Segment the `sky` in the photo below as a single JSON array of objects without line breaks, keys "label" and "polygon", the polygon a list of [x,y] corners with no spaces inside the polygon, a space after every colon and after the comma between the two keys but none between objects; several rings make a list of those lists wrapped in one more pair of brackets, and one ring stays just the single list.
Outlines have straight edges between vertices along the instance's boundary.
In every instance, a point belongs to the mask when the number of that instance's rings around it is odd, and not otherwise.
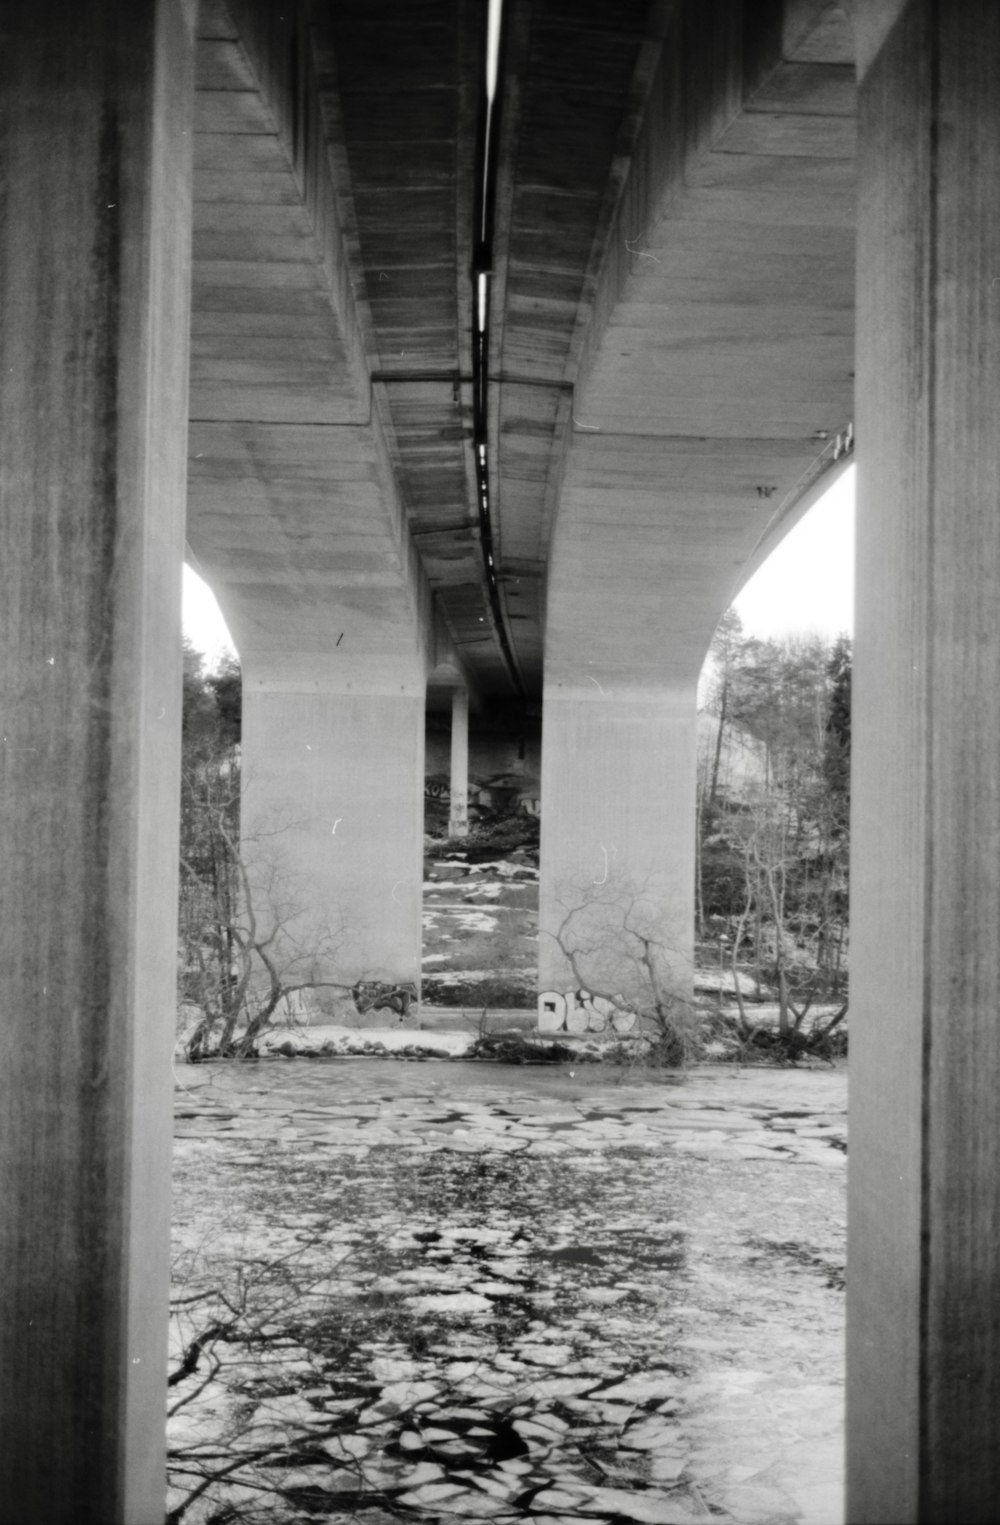
[{"label": "sky", "polygon": [[[762,638],[814,631],[832,640],[840,633],[853,633],[854,467],[849,468],[783,540],[734,601],[742,620],[745,634]],[[185,565],[183,619],[185,633],[205,656],[211,670],[224,652],[235,649],[210,588]]]},{"label": "sky", "polygon": [[762,638],[815,632],[832,640],[842,633],[853,635],[853,592],[855,467],[851,465],[783,540],[734,601],[746,634]]},{"label": "sky", "polygon": [[223,655],[236,652],[230,635],[211,588],[186,564],[184,565],[182,619],[184,634],[205,657],[208,670],[214,669]]}]

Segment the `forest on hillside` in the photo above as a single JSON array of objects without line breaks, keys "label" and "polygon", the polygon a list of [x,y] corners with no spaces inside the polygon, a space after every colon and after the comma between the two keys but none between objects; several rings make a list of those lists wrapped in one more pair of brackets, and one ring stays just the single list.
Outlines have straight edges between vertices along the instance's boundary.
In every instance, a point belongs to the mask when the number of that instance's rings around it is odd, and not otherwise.
[{"label": "forest on hillside", "polygon": [[[812,635],[765,641],[744,635],[738,615],[730,609],[718,627],[711,649],[711,675],[706,707],[715,722],[700,759],[698,784],[697,929],[700,960],[727,963],[732,972],[742,1025],[752,1023],[742,998],[748,971],[757,994],[766,991],[779,1001],[779,1029],[785,1039],[802,1032],[818,1006],[829,1012],[824,1032],[842,1024],[847,1011],[852,643],[845,635],[831,643]],[[735,751],[744,753],[744,767],[726,774],[722,761]]]}]

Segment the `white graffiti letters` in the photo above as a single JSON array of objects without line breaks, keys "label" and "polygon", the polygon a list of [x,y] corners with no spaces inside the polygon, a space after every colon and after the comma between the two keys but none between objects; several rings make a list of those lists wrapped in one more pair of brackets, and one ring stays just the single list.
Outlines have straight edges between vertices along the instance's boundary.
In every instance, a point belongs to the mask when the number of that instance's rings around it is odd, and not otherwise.
[{"label": "white graffiti letters", "polygon": [[596,995],[581,989],[564,993],[553,991],[542,992],[538,998],[538,1030],[544,1032],[566,1031],[579,1035],[587,1032],[600,1033],[610,1028],[620,1034],[632,1032],[638,1020],[636,1013],[630,1010],[623,1001]]}]

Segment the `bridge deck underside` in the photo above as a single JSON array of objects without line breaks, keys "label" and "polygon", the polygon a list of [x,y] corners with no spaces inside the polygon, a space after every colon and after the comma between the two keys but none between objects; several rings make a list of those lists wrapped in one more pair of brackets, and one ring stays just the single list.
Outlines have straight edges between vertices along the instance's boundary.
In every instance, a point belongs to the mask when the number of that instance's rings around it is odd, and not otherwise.
[{"label": "bridge deck underside", "polygon": [[[509,0],[506,11],[491,287],[489,420],[493,534],[502,616],[527,694],[540,693],[544,667],[562,681],[580,665],[650,682],[697,669],[714,625],[763,544],[778,536],[802,491],[832,463],[833,442],[852,416],[854,80],[850,37],[835,23],[762,41],[723,24],[723,3],[663,7],[593,0],[569,13],[557,0]],[[318,10],[301,30],[256,0],[202,6],[196,151],[190,542],[220,594],[242,652],[322,661],[324,653],[410,648],[430,596],[469,677],[486,696],[513,692],[488,601],[473,470],[471,393],[472,269],[483,10],[471,0],[369,0]]]}]

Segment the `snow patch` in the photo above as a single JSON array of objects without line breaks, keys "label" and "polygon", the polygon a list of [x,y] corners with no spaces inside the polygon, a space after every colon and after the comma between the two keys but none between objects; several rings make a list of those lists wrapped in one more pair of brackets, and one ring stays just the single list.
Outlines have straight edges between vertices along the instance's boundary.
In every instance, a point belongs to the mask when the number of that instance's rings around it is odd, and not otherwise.
[{"label": "snow patch", "polygon": [[478,1294],[466,1292],[450,1293],[442,1293],[404,1298],[405,1304],[416,1311],[457,1315],[488,1313],[492,1312],[492,1305],[488,1299]]}]

